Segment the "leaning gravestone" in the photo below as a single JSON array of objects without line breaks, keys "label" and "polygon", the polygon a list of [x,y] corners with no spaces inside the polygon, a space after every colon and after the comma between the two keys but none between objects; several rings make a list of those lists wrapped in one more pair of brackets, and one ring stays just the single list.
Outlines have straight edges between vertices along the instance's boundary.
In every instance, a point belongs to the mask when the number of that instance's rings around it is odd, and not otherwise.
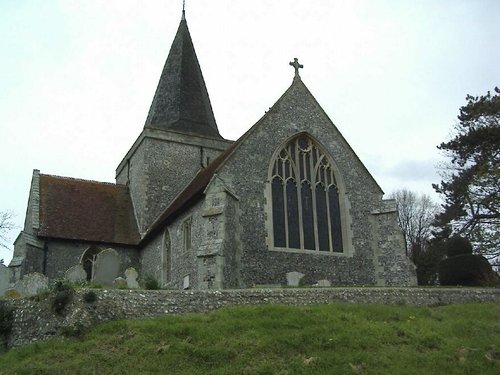
[{"label": "leaning gravestone", "polygon": [[131,289],[135,289],[139,288],[139,283],[137,282],[138,274],[135,268],[131,267],[125,271],[125,275],[127,287]]},{"label": "leaning gravestone", "polygon": [[112,285],[113,281],[118,277],[120,266],[120,259],[118,253],[113,249],[109,248],[100,252],[97,256],[93,266],[93,271],[92,282],[103,285]]},{"label": "leaning gravestone", "polygon": [[0,296],[3,296],[5,293],[9,288],[9,272],[8,268],[4,264],[0,264]]},{"label": "leaning gravestone", "polygon": [[68,281],[75,282],[82,282],[86,281],[87,277],[87,276],[86,272],[81,264],[78,264],[68,269],[65,273],[65,277]]},{"label": "leaning gravestone", "polygon": [[35,272],[26,275],[20,280],[15,284],[14,289],[22,296],[27,296],[34,295],[43,290],[48,288],[48,279],[45,275]]},{"label": "leaning gravestone", "polygon": [[298,287],[301,279],[305,276],[304,274],[299,272],[294,271],[292,272],[288,272],[286,275],[287,281],[287,285],[290,286],[294,287]]}]

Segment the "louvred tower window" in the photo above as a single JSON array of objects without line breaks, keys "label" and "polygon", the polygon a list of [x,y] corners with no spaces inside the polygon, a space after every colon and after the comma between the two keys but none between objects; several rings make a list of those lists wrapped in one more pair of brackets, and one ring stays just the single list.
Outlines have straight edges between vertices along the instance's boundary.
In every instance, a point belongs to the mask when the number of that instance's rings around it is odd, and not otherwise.
[{"label": "louvred tower window", "polygon": [[301,134],[291,140],[279,151],[271,162],[270,175],[272,208],[270,212],[272,219],[272,229],[274,248],[309,250],[325,252],[343,252],[340,209],[338,188],[330,159],[308,135]]}]

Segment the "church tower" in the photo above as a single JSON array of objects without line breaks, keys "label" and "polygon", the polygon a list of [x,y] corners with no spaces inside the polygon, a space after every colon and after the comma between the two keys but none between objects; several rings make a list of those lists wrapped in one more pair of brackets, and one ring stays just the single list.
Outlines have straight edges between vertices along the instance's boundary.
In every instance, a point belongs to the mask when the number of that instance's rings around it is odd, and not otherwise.
[{"label": "church tower", "polygon": [[140,233],[144,233],[156,219],[192,179],[201,168],[205,166],[233,142],[225,140],[220,136],[216,123],[203,77],[186,21],[184,9],[182,18],[161,75],[143,130],[116,170],[116,183],[129,185],[131,196]]}]

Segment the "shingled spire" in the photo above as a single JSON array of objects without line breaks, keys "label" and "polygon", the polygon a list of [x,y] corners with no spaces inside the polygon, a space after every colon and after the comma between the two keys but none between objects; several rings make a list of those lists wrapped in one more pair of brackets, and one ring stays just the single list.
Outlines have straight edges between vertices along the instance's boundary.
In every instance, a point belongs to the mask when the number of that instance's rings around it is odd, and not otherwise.
[{"label": "shingled spire", "polygon": [[218,138],[222,138],[219,133],[213,113],[208,94],[186,21],[184,12],[160,78],[145,124],[145,128],[151,128],[167,130],[173,130]]}]

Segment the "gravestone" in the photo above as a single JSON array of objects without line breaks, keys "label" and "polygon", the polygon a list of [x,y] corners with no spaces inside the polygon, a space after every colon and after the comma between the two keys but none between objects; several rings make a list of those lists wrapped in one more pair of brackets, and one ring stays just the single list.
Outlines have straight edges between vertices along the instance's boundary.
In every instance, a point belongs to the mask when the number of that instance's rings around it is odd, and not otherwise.
[{"label": "gravestone", "polygon": [[185,290],[190,288],[190,279],[189,275],[188,275],[183,278],[183,289]]},{"label": "gravestone", "polygon": [[329,280],[325,279],[321,280],[319,280],[315,286],[320,287],[329,287],[331,286],[331,282]]},{"label": "gravestone", "polygon": [[126,283],[127,287],[131,289],[135,289],[139,288],[139,283],[137,282],[138,274],[134,267],[129,267],[125,272]]},{"label": "gravestone", "polygon": [[117,278],[113,280],[113,286],[120,288],[123,287],[127,287],[127,281],[122,277],[117,277]]},{"label": "gravestone", "polygon": [[75,282],[83,282],[87,280],[87,276],[86,272],[81,264],[80,264],[73,266],[66,271],[65,273],[65,277],[68,281]]},{"label": "gravestone", "polygon": [[290,272],[286,273],[287,283],[288,286],[297,287],[299,286],[300,282],[301,279],[305,276],[304,274],[299,272],[293,271],[294,272]]},{"label": "gravestone", "polygon": [[113,281],[118,277],[120,266],[120,260],[119,255],[113,248],[109,248],[100,252],[96,257],[93,268],[92,282],[102,285],[112,285]]},{"label": "gravestone", "polygon": [[34,295],[43,290],[48,288],[48,278],[44,275],[36,272],[25,275],[21,280],[15,283],[14,289],[22,296],[27,296]]},{"label": "gravestone", "polygon": [[9,289],[9,272],[8,267],[3,264],[0,264],[0,296],[3,296],[5,292]]}]

